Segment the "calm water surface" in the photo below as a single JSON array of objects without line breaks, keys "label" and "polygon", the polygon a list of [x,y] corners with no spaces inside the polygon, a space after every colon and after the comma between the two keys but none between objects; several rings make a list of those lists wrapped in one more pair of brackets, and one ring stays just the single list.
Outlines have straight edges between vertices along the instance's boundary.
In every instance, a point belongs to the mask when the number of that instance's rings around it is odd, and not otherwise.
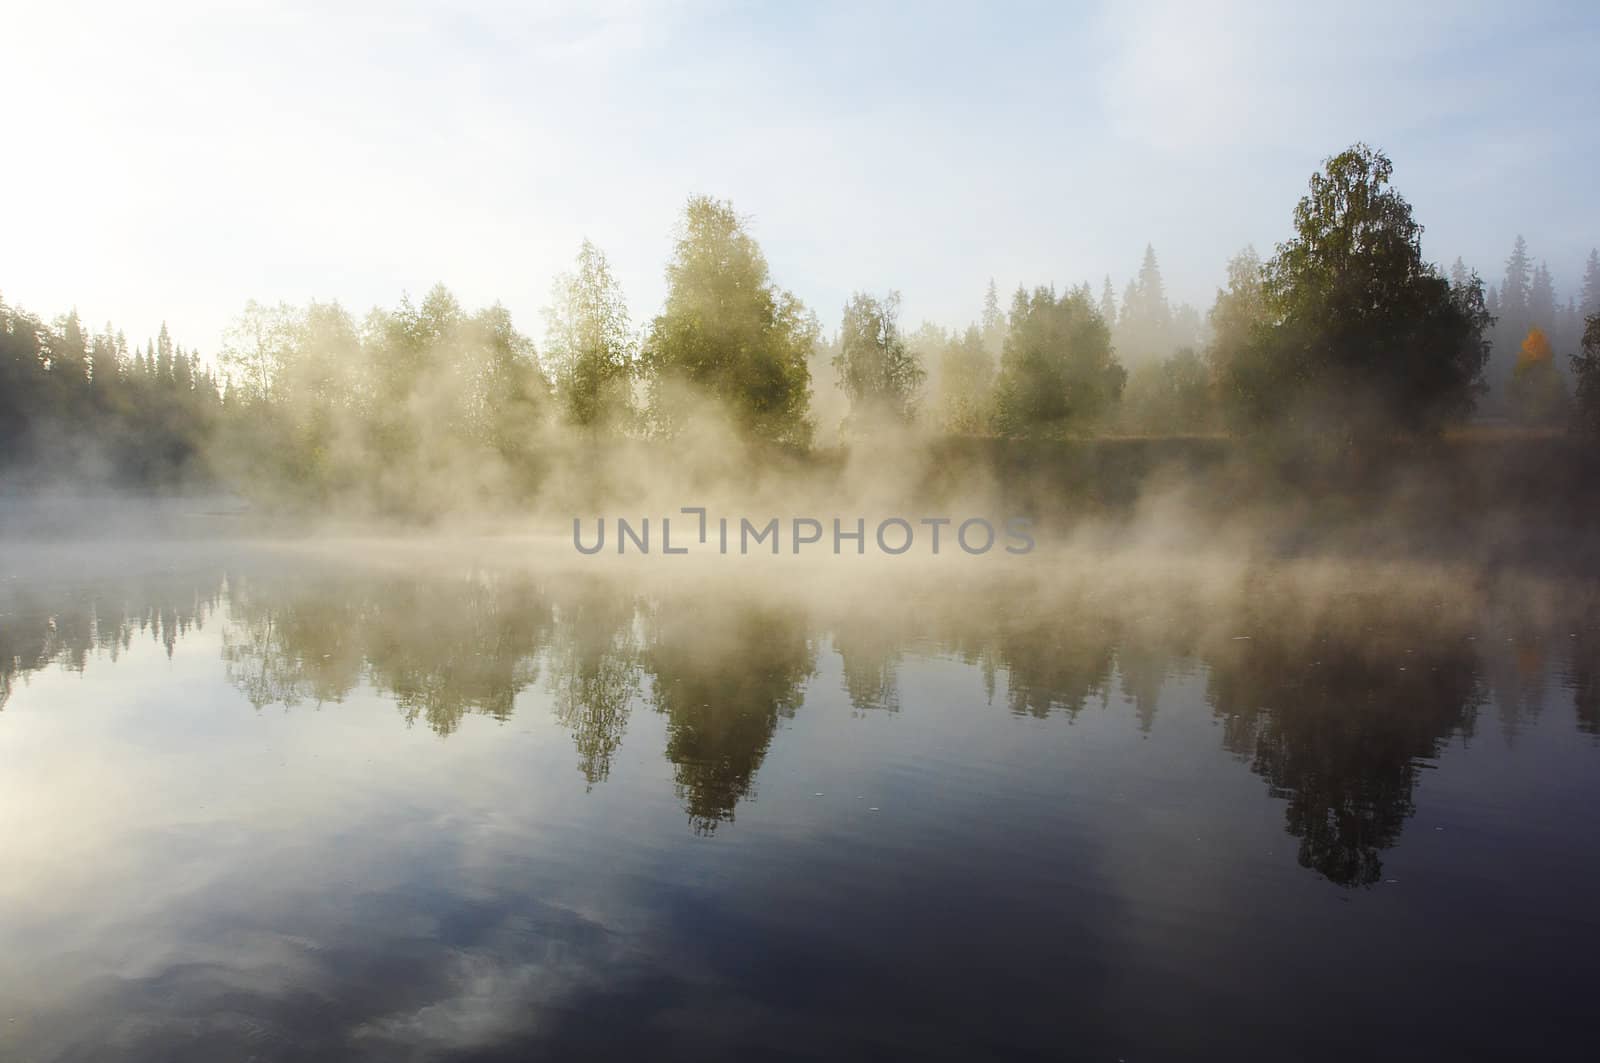
[{"label": "calm water surface", "polygon": [[1592,1044],[1600,954],[1600,596],[1580,582],[1279,564],[879,581],[720,577],[650,580],[460,564],[421,567],[211,547],[117,557],[85,548],[10,553],[0,570],[0,1060],[1105,1059],[1583,1058]]}]

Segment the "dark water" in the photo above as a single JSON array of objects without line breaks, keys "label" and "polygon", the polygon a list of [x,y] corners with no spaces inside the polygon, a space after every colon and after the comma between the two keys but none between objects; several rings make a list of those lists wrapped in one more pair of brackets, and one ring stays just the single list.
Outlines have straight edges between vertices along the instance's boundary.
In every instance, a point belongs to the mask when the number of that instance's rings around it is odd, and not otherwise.
[{"label": "dark water", "polygon": [[81,551],[9,556],[0,579],[0,1060],[1022,1059],[1587,1058],[1600,979],[1600,600],[1586,585],[1480,573],[1276,564],[968,573],[947,579],[701,577],[659,581],[459,564],[428,568],[209,550],[127,559]]}]

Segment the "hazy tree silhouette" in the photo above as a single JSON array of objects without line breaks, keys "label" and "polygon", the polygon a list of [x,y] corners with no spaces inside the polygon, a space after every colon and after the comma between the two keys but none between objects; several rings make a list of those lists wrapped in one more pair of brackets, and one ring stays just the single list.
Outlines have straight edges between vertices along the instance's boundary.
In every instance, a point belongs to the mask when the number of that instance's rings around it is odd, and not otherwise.
[{"label": "hazy tree silhouette", "polygon": [[[1461,631],[1440,630],[1436,613],[1420,604],[1398,615],[1373,602],[1346,597],[1311,613],[1269,604],[1272,594],[1251,595],[1238,620],[1238,629],[1252,632],[1249,638],[1216,640],[1204,655],[1210,670],[1207,696],[1222,723],[1225,747],[1250,761],[1251,769],[1267,780],[1273,794],[1286,799],[1287,830],[1300,841],[1299,862],[1341,885],[1371,885],[1382,877],[1381,851],[1395,844],[1413,807],[1419,760],[1433,757],[1449,734],[1469,729],[1482,695],[1478,664]],[[1395,646],[1411,650],[1399,664]]]},{"label": "hazy tree silhouette", "polygon": [[1030,293],[1020,287],[1014,296],[995,389],[995,425],[1004,435],[1050,435],[1087,430],[1119,399],[1126,374],[1112,352],[1109,331],[1085,290],[1072,290],[1059,297],[1050,288],[1038,287]]},{"label": "hazy tree silhouette", "polygon": [[1469,413],[1481,388],[1489,318],[1477,278],[1456,290],[1420,257],[1420,231],[1408,203],[1389,186],[1393,166],[1384,154],[1359,144],[1328,160],[1293,213],[1296,237],[1281,245],[1262,271],[1266,321],[1226,364],[1224,394],[1246,424],[1292,426],[1341,441],[1378,432],[1433,429]]},{"label": "hazy tree silhouette", "polygon": [[633,596],[619,588],[599,582],[587,582],[560,596],[549,651],[549,674],[556,715],[570,731],[579,755],[579,767],[589,787],[608,778],[613,756],[621,744],[633,703],[640,691],[640,644],[635,625],[636,610]]},{"label": "hazy tree silhouette", "polygon": [[652,375],[653,413],[658,425],[668,433],[681,427],[693,406],[692,395],[707,395],[723,403],[744,431],[768,442],[803,445],[809,442],[812,427],[808,419],[809,357],[818,329],[814,318],[792,294],[776,287],[770,279],[767,261],[730,204],[705,197],[690,199],[666,275],[668,290],[665,308],[651,323],[643,354]]},{"label": "hazy tree silhouette", "polygon": [[1036,601],[1006,599],[996,604],[995,657],[1005,671],[1008,704],[1012,713],[1045,718],[1058,711],[1075,718],[1092,700],[1106,703],[1112,686],[1120,628],[1119,617],[1086,601],[1064,601],[1060,595]]},{"label": "hazy tree silhouette", "polygon": [[1267,300],[1261,259],[1253,247],[1247,246],[1228,261],[1226,268],[1227,286],[1219,290],[1209,316],[1212,338],[1207,351],[1212,386],[1224,414],[1232,419],[1238,427],[1249,427],[1249,420],[1237,423],[1255,409],[1255,403],[1238,389],[1252,385],[1252,347],[1261,331],[1270,326],[1272,312]]},{"label": "hazy tree silhouette", "polygon": [[1576,637],[1571,639],[1568,659],[1563,674],[1563,680],[1571,692],[1577,724],[1580,731],[1600,739],[1600,603],[1591,601],[1583,616],[1577,621]]},{"label": "hazy tree silhouette", "polygon": [[618,430],[630,428],[635,415],[632,388],[639,369],[637,346],[630,326],[625,297],[603,253],[586,239],[580,249],[573,270],[556,278],[548,311],[545,353],[562,411],[570,424],[587,429]]},{"label": "hazy tree silhouette", "polygon": [[853,707],[859,712],[882,710],[894,712],[899,710],[898,667],[901,647],[906,636],[904,618],[886,618],[878,616],[866,616],[853,612],[851,616],[834,626],[833,643],[841,661],[845,689]]},{"label": "hazy tree silhouette", "polygon": [[408,724],[421,720],[440,735],[453,733],[469,713],[509,719],[518,694],[538,680],[540,654],[549,635],[552,617],[549,600],[540,586],[523,577],[480,575],[394,579],[329,579],[324,572],[286,586],[265,580],[239,578],[230,597],[230,624],[224,636],[224,657],[229,678],[256,707],[342,700],[362,679],[393,700]]},{"label": "hazy tree silhouette", "polygon": [[996,373],[996,361],[984,340],[982,331],[975,323],[961,333],[947,338],[939,355],[938,415],[943,429],[954,434],[978,434],[987,430],[991,414],[991,391]]},{"label": "hazy tree silhouette", "polygon": [[673,764],[679,793],[696,831],[710,833],[722,822],[733,821],[738,802],[747,796],[780,720],[793,715],[802,701],[804,681],[814,672],[814,649],[808,637],[805,618],[792,608],[747,602],[720,600],[695,602],[677,601],[655,611],[650,621],[643,661],[651,680],[653,707],[667,717],[667,756]]},{"label": "hazy tree silhouette", "polygon": [[1531,327],[1522,343],[1514,366],[1508,392],[1511,409],[1520,421],[1530,424],[1563,424],[1567,415],[1567,397],[1564,383],[1555,365],[1551,344],[1543,329]]},{"label": "hazy tree silhouette", "polygon": [[1600,439],[1600,311],[1587,318],[1582,339],[1581,352],[1570,357],[1576,382],[1576,411],[1579,430],[1592,439]]},{"label": "hazy tree silhouette", "polygon": [[0,581],[0,710],[13,694],[17,679],[52,665],[83,672],[91,657],[102,654],[114,661],[131,647],[135,639],[147,639],[163,647],[170,657],[183,635],[202,628],[215,611],[223,593],[221,576],[203,569],[156,575],[81,569],[69,577],[35,586],[25,581]]},{"label": "hazy tree silhouette", "polygon": [[365,677],[365,639],[370,588],[364,579],[334,578],[320,571],[316,579],[287,582],[274,574],[258,578],[236,573],[229,578],[228,621],[222,632],[222,654],[225,676],[257,710],[273,705],[292,707],[307,701],[317,705],[341,702]]},{"label": "hazy tree silhouette", "polygon": [[89,335],[75,310],[49,324],[0,300],[0,471],[31,481],[76,480],[158,487],[205,480],[209,473],[206,448],[222,403],[217,383],[208,370],[195,371],[195,358],[172,341],[163,326],[159,355],[153,340],[143,354],[130,350],[125,337],[108,325],[99,334]]},{"label": "hazy tree silhouette", "polygon": [[1136,432],[1159,434],[1186,434],[1200,432],[1211,427],[1213,408],[1211,380],[1207,365],[1193,349],[1185,348],[1158,362],[1146,362],[1131,370],[1122,397],[1123,425]]},{"label": "hazy tree silhouette", "polygon": [[1127,284],[1119,313],[1105,318],[1107,326],[1113,326],[1116,348],[1123,365],[1134,366],[1163,359],[1178,345],[1174,341],[1172,312],[1153,246],[1147,244],[1137,275]]},{"label": "hazy tree silhouette", "polygon": [[914,415],[917,393],[927,374],[900,332],[898,317],[901,294],[892,290],[882,301],[865,293],[856,292],[846,304],[839,335],[839,350],[832,360],[842,388],[851,399],[851,421],[860,426],[880,421],[908,422]]}]

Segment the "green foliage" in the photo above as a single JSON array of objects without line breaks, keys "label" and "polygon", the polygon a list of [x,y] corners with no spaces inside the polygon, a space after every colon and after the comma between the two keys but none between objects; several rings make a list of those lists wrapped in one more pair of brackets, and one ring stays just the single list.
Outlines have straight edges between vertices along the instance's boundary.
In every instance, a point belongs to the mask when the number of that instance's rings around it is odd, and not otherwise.
[{"label": "green foliage", "polygon": [[605,256],[590,241],[584,240],[573,271],[555,280],[547,321],[545,356],[565,418],[571,425],[592,429],[620,429],[631,424],[634,416],[632,388],[637,369],[637,350],[622,289],[612,274]]},{"label": "green foliage", "polygon": [[363,346],[367,380],[363,388],[376,398],[366,430],[370,445],[360,460],[382,463],[386,479],[381,498],[386,505],[404,505],[407,495],[424,485],[453,494],[462,489],[485,500],[506,486],[504,475],[525,481],[532,473],[527,464],[534,454],[534,434],[548,413],[549,387],[537,363],[533,343],[513,328],[508,311],[497,305],[468,316],[444,286],[436,286],[418,307],[405,298],[395,311],[374,311],[367,320]]},{"label": "green foliage", "polygon": [[[829,434],[846,420],[911,422],[927,390],[926,421],[952,433],[1061,436],[1114,425],[1144,433],[1207,432],[1221,420],[1245,432],[1287,427],[1344,445],[1363,435],[1432,430],[1471,411],[1482,386],[1490,305],[1480,279],[1458,260],[1448,282],[1423,258],[1410,206],[1390,186],[1388,158],[1360,144],[1327,161],[1294,212],[1295,235],[1264,266],[1249,248],[1233,259],[1210,316],[1212,340],[1198,357],[1199,316],[1188,306],[1170,306],[1152,247],[1119,309],[1109,277],[1100,290],[1018,289],[1007,316],[991,279],[978,323],[954,336],[935,326],[902,333],[899,294],[851,296],[836,341],[824,341],[814,315],[773,281],[760,248],[730,204],[706,197],[689,199],[667,269],[668,298],[637,345],[622,292],[601,251],[585,241],[571,272],[557,279],[547,316],[546,379],[532,345],[499,305],[470,314],[443,286],[358,321],[337,304],[247,304],[218,354],[226,391],[197,354],[176,344],[165,326],[141,348],[108,327],[93,334],[73,311],[48,323],[0,303],[0,463],[99,475],[136,484],[168,484],[217,474],[243,489],[311,502],[352,495],[387,509],[417,510],[524,495],[542,473],[544,434],[556,408],[565,427],[588,433],[629,431],[644,421],[670,435],[715,406],[750,440],[803,448],[812,441],[814,407]],[[1559,314],[1549,271],[1533,262],[1519,237],[1499,299],[1507,319]],[[1561,383],[1549,351],[1501,378],[1530,420],[1549,421],[1561,412]],[[1592,316],[1576,367],[1580,416],[1600,423],[1600,342]],[[1577,345],[1576,300],[1549,334],[1561,351]],[[1591,255],[1583,308],[1600,299],[1600,256]],[[648,412],[633,401],[642,375],[650,393]],[[1139,367],[1130,380],[1116,349]]]},{"label": "green foliage", "polygon": [[909,423],[915,411],[917,392],[927,374],[899,330],[898,318],[901,295],[892,290],[883,301],[864,293],[855,293],[845,307],[840,333],[840,348],[832,361],[842,388],[851,399],[852,419],[857,425],[883,419]]},{"label": "green foliage", "polygon": [[1175,349],[1172,311],[1166,298],[1165,287],[1153,246],[1147,245],[1136,278],[1128,283],[1116,325],[1116,345],[1122,359],[1129,364],[1157,361]]},{"label": "green foliage", "polygon": [[226,417],[221,420],[215,451],[229,478],[252,492],[281,500],[316,501],[338,495],[391,511],[424,514],[437,507],[515,497],[530,488],[540,466],[537,435],[548,416],[549,388],[536,359],[533,344],[513,327],[508,311],[497,305],[469,315],[445,287],[436,285],[418,306],[406,297],[394,310],[374,309],[360,326],[337,304],[312,303],[303,308],[250,304],[230,332],[221,360],[231,375]]},{"label": "green foliage", "polygon": [[145,356],[130,352],[125,338],[110,327],[90,336],[75,310],[47,325],[34,315],[0,302],[0,472],[38,482],[61,478],[162,488],[206,479],[205,445],[222,405],[215,379],[162,329],[162,359],[152,341]]},{"label": "green foliage", "polygon": [[1012,436],[1055,435],[1088,430],[1116,403],[1127,375],[1112,352],[1109,330],[1084,288],[1057,297],[1052,289],[1038,286],[1031,294],[1020,286],[1014,296],[995,389],[994,425],[1001,434]]},{"label": "green foliage", "polygon": [[939,363],[939,417],[944,431],[966,435],[980,434],[987,429],[992,400],[991,391],[996,373],[995,361],[978,326],[974,325],[958,336],[951,336],[944,344]]},{"label": "green foliage", "polygon": [[1250,412],[1263,403],[1255,390],[1261,381],[1263,367],[1256,365],[1253,359],[1260,351],[1254,344],[1258,331],[1270,323],[1270,311],[1266,301],[1261,260],[1253,247],[1246,247],[1227,263],[1228,286],[1219,290],[1209,316],[1212,338],[1207,354],[1213,379],[1218,385],[1217,398],[1223,414],[1231,420],[1248,422]]},{"label": "green foliage", "polygon": [[1600,311],[1586,318],[1580,353],[1570,357],[1576,383],[1576,413],[1579,430],[1593,438],[1600,439]]},{"label": "green foliage", "polygon": [[1004,343],[1007,327],[1006,316],[1000,304],[997,287],[992,277],[986,289],[980,327],[985,348],[992,358],[998,358]]},{"label": "green foliage", "polygon": [[1472,411],[1488,350],[1483,334],[1490,322],[1478,278],[1455,290],[1421,257],[1418,226],[1406,201],[1389,186],[1392,165],[1385,155],[1359,144],[1327,161],[1294,211],[1295,234],[1263,268],[1264,322],[1226,368],[1224,390],[1248,426],[1294,426],[1341,441],[1379,432],[1431,430]]},{"label": "green foliage", "polygon": [[704,196],[689,200],[673,257],[667,268],[668,295],[663,312],[651,322],[644,359],[652,374],[652,412],[659,427],[670,435],[682,425],[692,405],[691,395],[707,395],[723,403],[739,426],[750,437],[776,443],[806,445],[813,429],[807,416],[810,378],[808,359],[819,330],[815,319],[791,293],[777,288],[770,279],[766,260],[730,204]]},{"label": "green foliage", "polygon": [[1210,374],[1205,362],[1191,349],[1186,348],[1158,363],[1145,363],[1131,371],[1122,396],[1123,427],[1135,433],[1157,435],[1190,434],[1206,431],[1213,426]]}]

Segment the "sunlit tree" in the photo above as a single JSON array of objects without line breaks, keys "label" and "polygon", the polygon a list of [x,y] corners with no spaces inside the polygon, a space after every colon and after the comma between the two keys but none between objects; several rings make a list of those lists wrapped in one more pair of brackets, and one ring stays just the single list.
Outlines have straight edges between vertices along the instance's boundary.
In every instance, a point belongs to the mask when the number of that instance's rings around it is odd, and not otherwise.
[{"label": "sunlit tree", "polygon": [[637,368],[637,346],[630,326],[625,297],[603,253],[586,239],[580,248],[573,271],[560,275],[553,284],[551,304],[547,311],[545,357],[564,416],[572,425],[591,429],[627,427],[633,416],[632,387]]},{"label": "sunlit tree", "polygon": [[1205,363],[1192,348],[1184,348],[1160,362],[1146,362],[1130,371],[1121,402],[1123,426],[1133,432],[1163,435],[1199,433],[1210,427],[1213,409],[1209,372]]},{"label": "sunlit tree", "polygon": [[926,373],[900,331],[898,316],[901,296],[893,290],[883,300],[864,293],[855,293],[845,306],[834,367],[844,391],[851,397],[852,420],[858,424],[882,419],[909,422],[914,412],[917,393]]},{"label": "sunlit tree", "polygon": [[1455,291],[1420,254],[1420,232],[1409,205],[1390,185],[1392,164],[1384,154],[1359,144],[1326,161],[1294,212],[1295,237],[1280,246],[1262,272],[1266,322],[1228,369],[1226,385],[1249,424],[1296,426],[1345,442],[1364,434],[1433,429],[1472,411],[1488,352],[1483,332],[1490,323],[1479,284]]},{"label": "sunlit tree", "polygon": [[1019,287],[1014,297],[995,390],[995,427],[1005,435],[1054,435],[1087,430],[1114,405],[1121,393],[1126,374],[1113,353],[1109,330],[1084,289],[1075,289],[1058,298],[1052,289],[1040,286],[1031,292]]},{"label": "sunlit tree", "polygon": [[754,438],[797,446],[809,443],[812,427],[808,418],[809,356],[818,330],[815,319],[795,296],[772,283],[763,253],[729,203],[701,196],[690,199],[666,273],[668,291],[665,308],[651,323],[643,355],[651,374],[653,413],[659,427],[669,433],[680,427],[692,406],[692,396],[707,396],[722,402],[741,429]]},{"label": "sunlit tree", "polygon": [[996,372],[995,360],[984,342],[981,330],[974,324],[963,333],[947,338],[940,356],[938,414],[942,427],[947,431],[959,434],[977,434],[986,430],[992,400],[991,393]]}]

